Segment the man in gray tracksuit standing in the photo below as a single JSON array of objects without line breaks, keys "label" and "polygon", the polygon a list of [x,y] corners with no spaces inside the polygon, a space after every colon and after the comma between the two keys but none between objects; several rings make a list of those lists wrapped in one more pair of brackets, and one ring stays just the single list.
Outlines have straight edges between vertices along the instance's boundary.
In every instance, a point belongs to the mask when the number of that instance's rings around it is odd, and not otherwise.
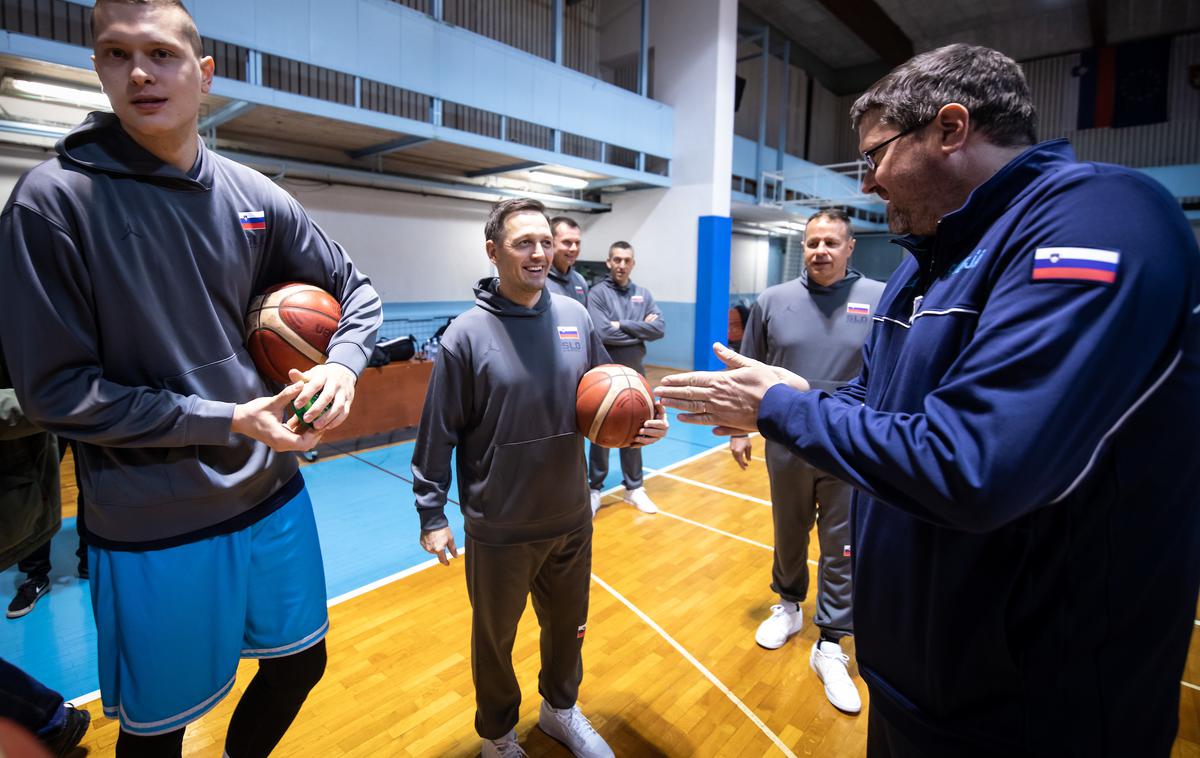
[{"label": "man in gray tracksuit standing", "polygon": [[[582,673],[581,650],[586,629],[590,580],[592,527],[583,464],[583,438],[576,429],[575,391],[585,371],[610,359],[581,304],[548,291],[544,286],[553,253],[551,229],[542,204],[521,198],[495,205],[485,228],[487,252],[500,277],[482,279],[475,288],[476,307],[456,318],[445,332],[426,396],[412,464],[422,546],[446,565],[457,552],[444,512],[451,483],[451,456],[456,448],[460,503],[465,518],[467,591],[472,607],[472,671],[477,703],[475,726],[483,741],[482,756],[524,756],[516,735],[521,695],[511,657],[518,623],[530,594],[541,627],[540,728],[579,756],[613,756],[576,704]],[[642,444],[652,443],[667,432],[660,408],[659,419],[649,420],[637,439]]]},{"label": "man in gray tracksuit standing", "polygon": [[[851,604],[850,485],[820,471],[775,443],[767,440],[765,455],[771,488],[775,541],[771,588],[781,599],[757,630],[756,641],[766,649],[778,649],[803,626],[800,604],[806,599],[809,582],[807,561],[810,529],[817,523],[821,555],[818,569],[815,623],[821,631],[809,661],[824,683],[828,699],[842,711],[858,712],[862,702],[847,670],[848,659],[841,650],[839,639],[852,633]],[[811,377],[812,388],[833,390],[858,374],[862,363],[862,346],[870,332],[874,310],[885,285],[847,268],[854,244],[849,217],[839,209],[815,213],[805,228],[804,269],[798,279],[765,289],[751,309],[740,351],[746,356]],[[729,449],[743,470],[751,458],[751,442],[745,435],[732,437]]]},{"label": "man in gray tracksuit standing", "polygon": [[[665,332],[665,321],[650,292],[631,281],[631,273],[635,265],[634,250],[628,242],[618,241],[611,245],[606,263],[610,274],[590,290],[587,305],[593,323],[614,362],[632,368],[644,375],[645,342],[661,339]],[[624,501],[634,505],[642,512],[652,514],[659,510],[644,490],[641,449],[637,447],[621,448],[619,454],[626,491]],[[610,449],[592,443],[589,455],[589,482],[591,489],[591,506],[594,515],[600,505],[600,493],[609,470]]]},{"label": "man in gray tracksuit standing", "polygon": [[545,287],[552,293],[563,295],[574,299],[586,307],[589,287],[587,282],[574,266],[581,249],[581,230],[577,222],[567,216],[557,216],[550,220],[554,245],[554,254]]}]

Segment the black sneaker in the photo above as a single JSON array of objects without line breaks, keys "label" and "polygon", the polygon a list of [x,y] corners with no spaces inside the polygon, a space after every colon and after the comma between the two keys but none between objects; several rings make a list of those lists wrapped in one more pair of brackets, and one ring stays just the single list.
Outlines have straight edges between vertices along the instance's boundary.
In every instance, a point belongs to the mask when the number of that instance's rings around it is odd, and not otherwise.
[{"label": "black sneaker", "polygon": [[20,585],[14,598],[8,606],[7,617],[11,619],[22,617],[32,611],[38,600],[50,590],[50,584],[47,578],[30,578]]},{"label": "black sneaker", "polygon": [[59,758],[63,758],[78,746],[88,730],[91,716],[88,711],[78,709],[66,702],[66,719],[63,727],[52,735],[43,739],[44,743],[51,752]]}]

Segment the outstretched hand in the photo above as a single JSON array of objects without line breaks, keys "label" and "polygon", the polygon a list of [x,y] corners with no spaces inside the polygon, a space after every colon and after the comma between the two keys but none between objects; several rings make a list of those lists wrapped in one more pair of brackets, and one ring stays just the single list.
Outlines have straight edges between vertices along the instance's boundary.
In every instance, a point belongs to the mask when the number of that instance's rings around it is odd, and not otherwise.
[{"label": "outstretched hand", "polygon": [[808,391],[809,385],[805,379],[785,369],[768,365],[743,356],[720,343],[714,343],[714,353],[730,370],[713,372],[700,371],[665,376],[655,392],[665,406],[684,411],[678,417],[683,422],[715,426],[714,433],[726,435],[744,432],[756,431],[759,406],[768,389],[778,384],[785,384],[801,391]]}]

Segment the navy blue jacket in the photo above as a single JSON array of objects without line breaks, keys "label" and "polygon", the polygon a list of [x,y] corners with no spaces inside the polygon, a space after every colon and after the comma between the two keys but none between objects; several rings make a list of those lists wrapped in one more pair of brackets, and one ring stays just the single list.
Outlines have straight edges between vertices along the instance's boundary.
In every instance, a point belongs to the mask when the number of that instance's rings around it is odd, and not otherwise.
[{"label": "navy blue jacket", "polygon": [[[880,303],[859,379],[834,394],[772,387],[760,408],[759,429],[806,460],[854,484],[854,617],[859,665],[876,708],[930,755],[1168,755],[1177,725],[1179,691],[1200,578],[1200,250],[1179,205],[1160,185],[1129,169],[1077,161],[1065,140],[1032,146],[973,192],[963,207],[943,218],[934,237],[901,240],[913,254],[892,277]],[[1079,267],[1040,278],[1061,256],[1050,248],[1081,257]],[[1094,252],[1116,262],[1113,283],[1080,278],[1115,268],[1085,260]]]}]

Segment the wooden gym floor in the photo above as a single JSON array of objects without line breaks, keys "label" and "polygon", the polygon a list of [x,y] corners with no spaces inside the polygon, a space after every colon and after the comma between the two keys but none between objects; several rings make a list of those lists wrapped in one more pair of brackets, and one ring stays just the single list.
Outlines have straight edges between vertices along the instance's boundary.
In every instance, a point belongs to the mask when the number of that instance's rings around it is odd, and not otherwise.
[{"label": "wooden gym floor", "polygon": [[[619,756],[865,756],[867,690],[851,667],[866,707],[858,717],[841,714],[828,703],[807,659],[817,631],[810,625],[779,651],[765,651],[754,643],[754,632],[774,599],[769,589],[772,534],[767,477],[760,457],[743,473],[722,449],[648,475],[646,487],[663,512],[649,517],[609,494],[595,522],[593,581],[580,705]],[[274,756],[473,756],[481,744],[473,729],[473,695],[469,659],[469,610],[461,558],[447,568],[435,564],[330,607],[329,668]],[[513,652],[524,695],[518,734],[530,756],[569,756],[568,751],[536,729],[538,652],[537,621],[528,607]],[[1181,690],[1180,729],[1172,757],[1200,758],[1200,625],[1197,620]],[[228,718],[256,665],[248,660],[241,665],[233,694],[188,729],[185,756],[220,756]],[[86,704],[95,723],[83,744],[88,756],[113,756],[118,724],[102,717],[98,699]],[[64,503],[75,503],[67,462]],[[811,598],[804,606],[806,621],[814,613]],[[815,534],[809,557],[817,558]]]}]

